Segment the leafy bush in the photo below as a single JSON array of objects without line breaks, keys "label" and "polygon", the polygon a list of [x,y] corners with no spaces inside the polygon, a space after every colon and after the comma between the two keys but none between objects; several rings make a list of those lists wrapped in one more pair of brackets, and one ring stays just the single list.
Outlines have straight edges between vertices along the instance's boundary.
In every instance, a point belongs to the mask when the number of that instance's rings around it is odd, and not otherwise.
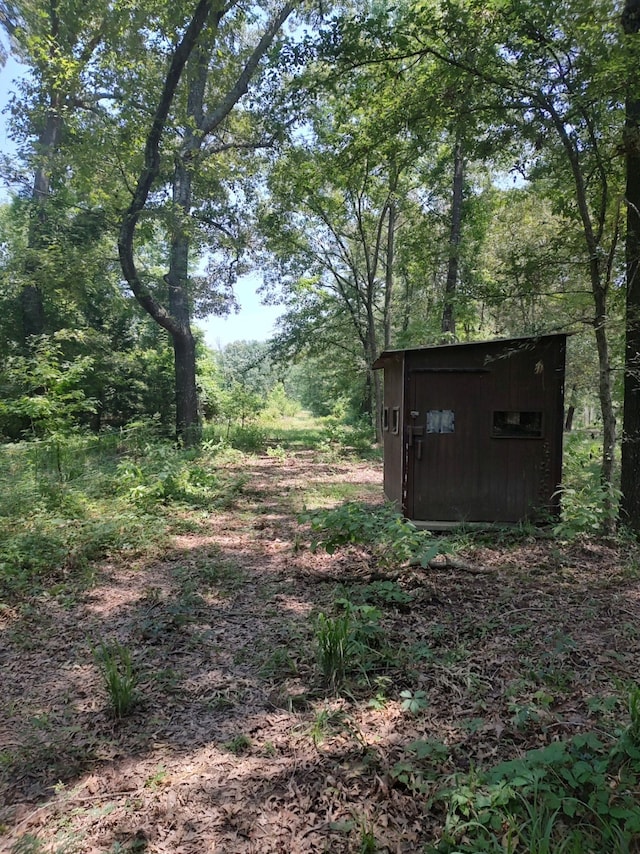
[{"label": "leafy bush", "polygon": [[452,786],[440,792],[438,799],[444,803],[447,813],[443,838],[428,850],[445,854],[457,853],[534,851],[551,853],[558,852],[607,851],[620,852],[635,850],[640,842],[640,807],[636,798],[640,780],[640,752],[636,734],[638,689],[634,688],[630,705],[635,719],[619,736],[612,747],[607,748],[595,733],[579,734],[567,741],[552,742],[545,747],[527,752],[523,757],[501,763],[487,772],[454,779]]},{"label": "leafy bush", "polygon": [[554,535],[568,539],[584,534],[597,535],[607,528],[608,524],[616,521],[618,504],[621,497],[620,491],[614,487],[604,488],[600,478],[600,465],[601,449],[598,443],[576,434],[567,438],[564,456],[563,484],[559,490],[561,501],[561,520],[554,528]]},{"label": "leafy bush", "polygon": [[250,453],[256,453],[264,450],[268,440],[267,432],[264,427],[258,424],[247,424],[232,429],[230,436],[231,445],[235,448]]},{"label": "leafy bush", "polygon": [[559,491],[561,498],[561,520],[554,528],[554,534],[560,538],[571,539],[582,534],[595,535],[601,534],[606,528],[608,523],[616,521],[618,513],[617,509],[621,496],[621,491],[613,487],[606,489],[597,478],[588,482],[578,488],[563,486]]},{"label": "leafy bush", "polygon": [[318,510],[302,515],[300,521],[309,521],[315,537],[312,542],[312,551],[321,548],[332,554],[340,547],[351,544],[363,545],[372,549],[382,564],[389,565],[414,562],[424,566],[437,554],[443,550],[442,543],[434,540],[428,532],[418,530],[414,524],[401,516],[392,504],[374,508],[368,507],[358,502],[350,502],[329,510]]}]

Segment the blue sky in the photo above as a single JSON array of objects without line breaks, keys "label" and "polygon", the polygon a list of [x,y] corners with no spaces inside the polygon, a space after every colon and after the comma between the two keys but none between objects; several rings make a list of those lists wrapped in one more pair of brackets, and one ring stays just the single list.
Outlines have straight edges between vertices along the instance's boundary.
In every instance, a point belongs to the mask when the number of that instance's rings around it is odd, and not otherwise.
[{"label": "blue sky", "polygon": [[[256,292],[262,281],[258,275],[248,275],[239,280],[236,287],[236,296],[241,311],[226,318],[214,317],[198,321],[197,325],[204,330],[206,343],[214,349],[218,349],[233,341],[240,340],[266,340],[273,334],[275,322],[283,310],[277,306],[265,306],[261,304],[260,298]],[[8,137],[4,111],[13,87],[13,80],[20,75],[21,66],[10,56],[6,64],[0,71],[0,151],[9,155],[15,148]],[[0,201],[7,196],[0,183]]]},{"label": "blue sky", "polygon": [[235,291],[237,300],[241,307],[240,312],[226,318],[212,317],[204,321],[200,320],[196,324],[204,330],[206,343],[212,348],[217,349],[233,341],[240,340],[267,340],[274,331],[275,322],[283,310],[280,306],[263,306],[255,290],[261,285],[261,278],[256,275],[249,275],[241,278],[236,285]]}]

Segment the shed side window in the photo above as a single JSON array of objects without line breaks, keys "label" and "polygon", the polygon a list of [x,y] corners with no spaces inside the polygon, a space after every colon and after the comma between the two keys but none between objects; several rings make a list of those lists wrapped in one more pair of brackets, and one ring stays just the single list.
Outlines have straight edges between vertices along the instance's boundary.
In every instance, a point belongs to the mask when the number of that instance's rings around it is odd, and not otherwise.
[{"label": "shed side window", "polygon": [[384,406],[382,414],[382,426],[384,431],[389,431],[389,407]]},{"label": "shed side window", "polygon": [[542,411],[494,411],[493,416],[492,436],[499,438],[542,438]]},{"label": "shed side window", "polygon": [[400,422],[399,413],[399,407],[394,407],[392,410],[392,414],[391,431],[394,435],[399,433],[399,426]]}]

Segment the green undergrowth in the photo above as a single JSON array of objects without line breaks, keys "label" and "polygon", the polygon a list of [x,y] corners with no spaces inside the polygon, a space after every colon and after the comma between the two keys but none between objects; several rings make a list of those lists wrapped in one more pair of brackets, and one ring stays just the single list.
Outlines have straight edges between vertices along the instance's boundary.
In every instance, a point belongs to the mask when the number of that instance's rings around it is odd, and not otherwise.
[{"label": "green undergrowth", "polygon": [[92,584],[94,562],[117,554],[136,559],[166,547],[170,534],[196,530],[198,515],[233,508],[243,496],[247,482],[246,466],[241,465],[250,453],[266,451],[271,456],[285,460],[287,451],[305,447],[320,449],[328,431],[323,421],[301,414],[295,417],[247,424],[243,427],[235,425],[227,436],[214,426],[205,427],[202,444],[196,449],[180,448],[162,436],[154,422],[129,425],[128,429],[95,435],[52,434],[46,439],[0,446],[0,601],[11,602],[41,594],[70,596]]},{"label": "green undergrowth", "polygon": [[[453,776],[445,787],[437,787],[431,801],[432,807],[444,810],[444,828],[441,839],[426,850],[440,854],[473,854],[477,852],[549,854],[604,852],[623,854],[640,850],[640,732],[638,710],[639,688],[633,685],[630,692],[628,725],[609,738],[603,733],[585,732],[566,740],[553,741],[543,747],[527,751],[524,755],[486,770],[476,769],[467,774]],[[431,788],[429,762],[419,761],[415,756],[402,766],[406,783],[420,792]]]},{"label": "green undergrowth", "polygon": [[247,476],[226,463],[236,461],[224,448],[205,446],[197,450],[180,449],[158,438],[153,429],[141,424],[121,432],[96,436],[54,436],[44,440],[0,447],[0,601],[11,602],[46,592],[50,595],[69,595],[92,584],[94,562],[117,554],[135,558],[153,553],[167,545],[169,535],[183,526],[185,514],[175,511],[212,511],[233,506],[243,492]]},{"label": "green undergrowth", "polygon": [[448,549],[443,541],[436,539],[428,532],[418,530],[413,523],[403,518],[392,503],[373,508],[360,502],[348,502],[334,508],[310,511],[300,516],[301,523],[310,523],[312,535],[311,549],[315,551],[320,547],[330,554],[347,545],[362,545],[372,550],[381,566],[400,565],[409,562],[425,566],[438,554]]},{"label": "green undergrowth", "polygon": [[602,454],[600,441],[587,434],[576,433],[566,434],[564,442],[563,475],[562,485],[558,491],[561,504],[560,518],[554,526],[554,535],[561,539],[570,540],[582,535],[599,536],[611,523],[616,524],[621,493],[617,484],[606,487],[602,484],[600,468]]},{"label": "green undergrowth", "polygon": [[205,446],[231,451],[235,450],[250,453],[265,453],[270,450],[280,449],[284,452],[288,451],[313,450],[323,459],[332,460],[355,456],[366,459],[382,459],[381,449],[374,446],[372,429],[368,423],[353,425],[345,424],[339,417],[333,416],[317,418],[304,411],[299,412],[294,415],[278,416],[267,411],[245,424],[231,424],[212,423],[205,426],[203,436]]},{"label": "green undergrowth", "polygon": [[[629,854],[640,851],[640,686],[620,686],[627,698],[594,698],[589,708],[606,712],[598,718],[597,728],[554,739],[549,728],[543,728],[548,743],[520,752],[514,744],[511,758],[493,765],[486,761],[469,761],[469,752],[454,742],[450,745],[430,736],[408,743],[387,773],[394,786],[421,801],[438,831],[424,850],[433,854],[584,854]],[[384,615],[396,613],[412,596],[397,585],[383,583],[360,586],[356,599],[335,598],[332,609],[320,613],[315,621],[314,640],[318,676],[328,692],[352,700],[369,696],[368,707],[378,711],[394,700],[406,718],[423,718],[433,704],[433,689],[420,680],[412,682],[410,673],[416,674],[418,648],[403,651],[390,641]],[[316,746],[337,735],[358,736],[349,705],[336,709],[326,705],[317,714],[310,734]],[[445,650],[432,649],[420,668],[450,686],[457,667]],[[458,725],[471,735],[483,727],[483,719],[471,719]],[[614,708],[625,711],[622,719],[610,714]],[[539,691],[541,703],[552,699]],[[411,687],[401,688],[402,682],[408,679]]]}]

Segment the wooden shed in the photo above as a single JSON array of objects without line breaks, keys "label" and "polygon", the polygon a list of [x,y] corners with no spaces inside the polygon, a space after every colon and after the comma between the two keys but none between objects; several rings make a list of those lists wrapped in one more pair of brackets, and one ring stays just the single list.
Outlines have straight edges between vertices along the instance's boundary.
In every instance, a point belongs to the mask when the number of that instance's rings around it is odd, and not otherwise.
[{"label": "wooden shed", "polygon": [[550,335],[384,351],[373,366],[384,371],[384,399],[381,416],[384,441],[384,489],[387,499],[397,502],[406,517],[429,526],[465,522],[501,523],[541,518],[559,510],[557,490],[561,480],[563,409],[566,334]]}]

